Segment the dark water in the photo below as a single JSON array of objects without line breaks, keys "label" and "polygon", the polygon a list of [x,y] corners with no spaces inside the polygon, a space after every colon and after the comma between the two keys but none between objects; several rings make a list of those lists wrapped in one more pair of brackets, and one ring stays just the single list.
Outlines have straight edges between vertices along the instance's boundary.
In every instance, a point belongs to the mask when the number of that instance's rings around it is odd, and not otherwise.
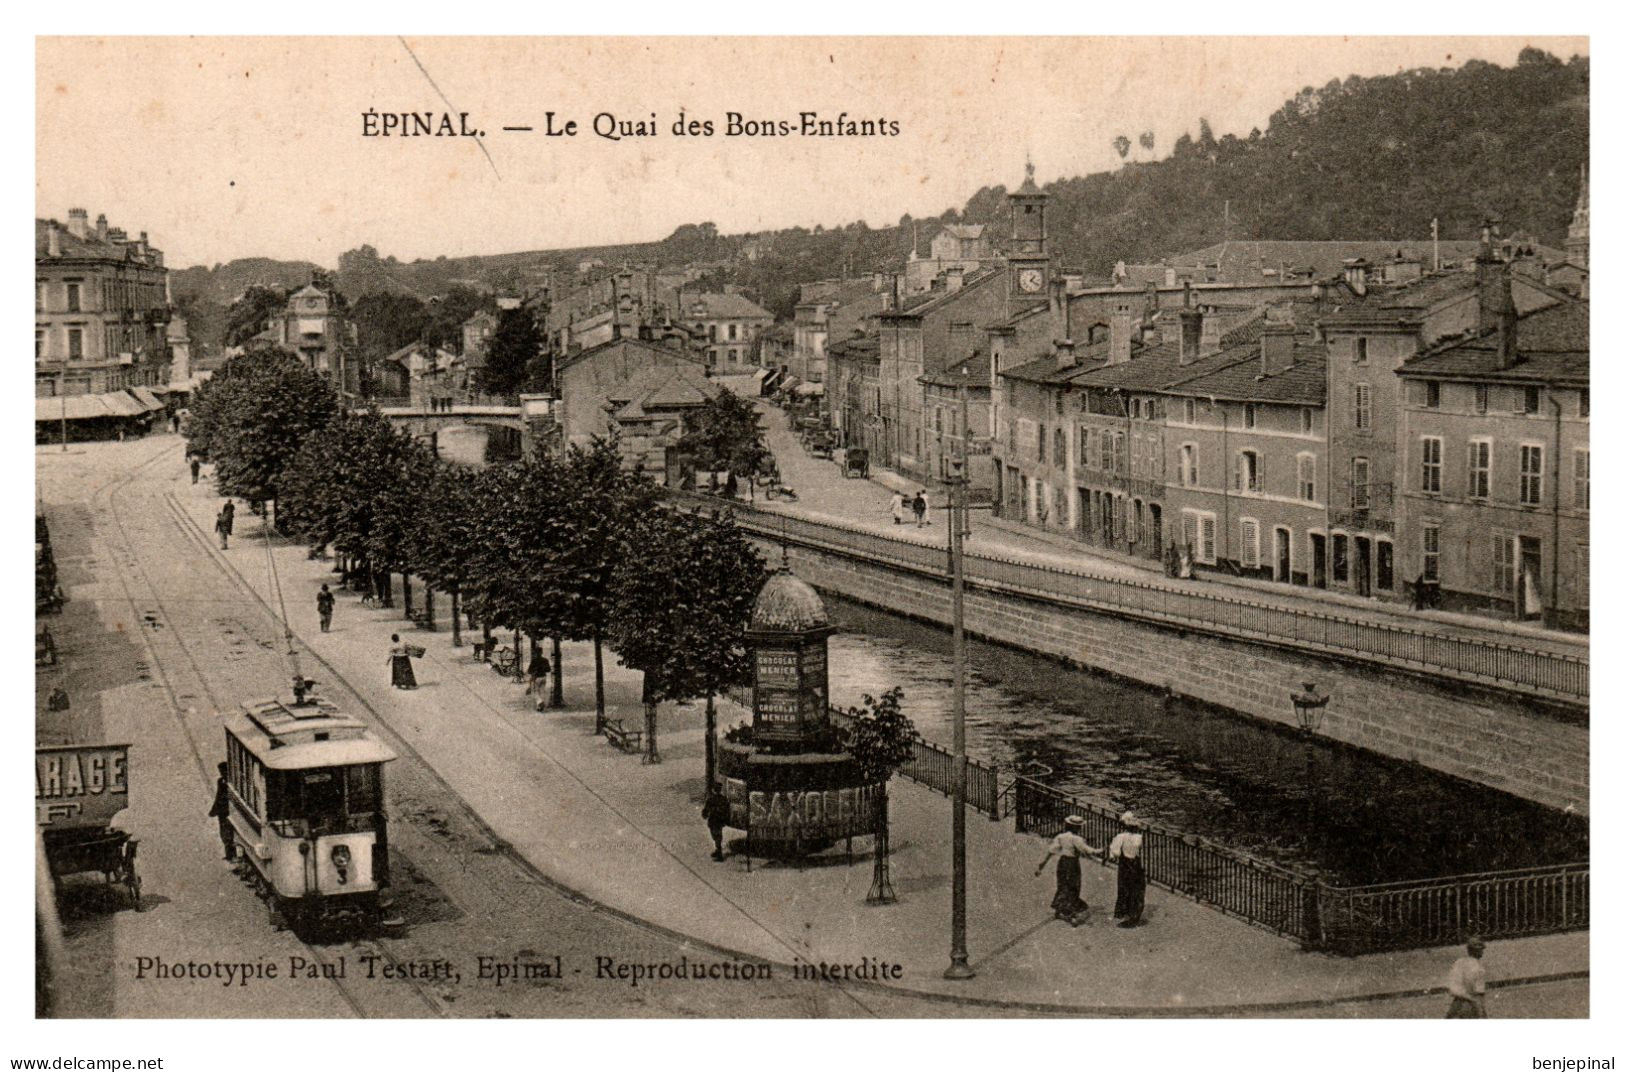
[{"label": "dark water", "polygon": [[[968,657],[967,730],[969,752],[1103,806],[1132,809],[1154,824],[1202,836],[1281,865],[1317,873],[1332,884],[1361,884],[1584,860],[1589,855],[1587,821],[1409,764],[1325,742],[1306,744],[1298,734],[1205,706],[1170,700],[1149,689],[973,640]],[[951,640],[949,632],[826,596],[832,617],[841,630],[830,640],[831,700],[842,707],[897,684],[905,690],[904,708],[925,738],[946,746],[951,740]],[[1040,775],[1036,763],[1055,772]]]}]

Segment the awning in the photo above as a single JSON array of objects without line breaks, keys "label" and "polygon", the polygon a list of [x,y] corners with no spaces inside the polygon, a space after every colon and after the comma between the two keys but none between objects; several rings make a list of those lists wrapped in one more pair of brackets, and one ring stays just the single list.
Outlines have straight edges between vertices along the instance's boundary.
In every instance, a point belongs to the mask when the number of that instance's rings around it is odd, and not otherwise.
[{"label": "awning", "polygon": [[166,408],[164,403],[157,398],[153,391],[143,386],[136,386],[125,389],[143,404],[148,411],[158,411]]},{"label": "awning", "polygon": [[793,393],[801,397],[822,396],[824,393],[824,384],[808,382],[796,386]]},{"label": "awning", "polygon": [[780,390],[791,390],[802,382],[796,377],[792,375],[786,375],[780,384],[778,385]]},{"label": "awning", "polygon": [[114,418],[137,417],[149,412],[147,407],[128,393],[121,391],[99,395],[71,395],[63,397],[36,398],[36,422]]},{"label": "awning", "polygon": [[148,412],[147,407],[126,391],[120,391],[99,396],[113,416],[139,417]]}]

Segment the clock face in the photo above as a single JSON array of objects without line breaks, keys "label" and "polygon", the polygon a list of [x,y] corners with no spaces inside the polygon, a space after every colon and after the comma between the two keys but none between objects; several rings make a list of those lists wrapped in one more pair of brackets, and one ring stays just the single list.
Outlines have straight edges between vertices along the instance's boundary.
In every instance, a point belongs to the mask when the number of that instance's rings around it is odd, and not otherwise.
[{"label": "clock face", "polygon": [[1038,269],[1023,269],[1019,271],[1017,279],[1019,288],[1025,293],[1035,293],[1041,291],[1043,284],[1043,272]]}]

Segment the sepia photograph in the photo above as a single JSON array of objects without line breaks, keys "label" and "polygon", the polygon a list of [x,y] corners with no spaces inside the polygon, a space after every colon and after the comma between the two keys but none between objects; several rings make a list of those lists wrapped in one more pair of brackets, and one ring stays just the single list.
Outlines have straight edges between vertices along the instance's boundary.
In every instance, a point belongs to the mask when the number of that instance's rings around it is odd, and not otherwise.
[{"label": "sepia photograph", "polygon": [[922,1019],[1589,1020],[1590,980],[1590,38],[1533,36],[493,37],[40,36],[34,39],[35,1020]]}]

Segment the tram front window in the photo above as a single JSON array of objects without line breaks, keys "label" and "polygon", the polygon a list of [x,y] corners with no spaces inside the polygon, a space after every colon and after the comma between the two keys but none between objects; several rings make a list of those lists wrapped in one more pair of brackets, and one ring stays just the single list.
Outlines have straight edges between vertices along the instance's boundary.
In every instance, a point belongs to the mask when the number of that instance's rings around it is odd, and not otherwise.
[{"label": "tram front window", "polygon": [[345,768],[347,805],[346,810],[352,816],[369,816],[381,810],[379,787],[379,769],[376,763]]},{"label": "tram front window", "polygon": [[305,772],[303,776],[303,815],[313,826],[326,826],[342,819],[344,815],[342,771],[329,769]]}]

